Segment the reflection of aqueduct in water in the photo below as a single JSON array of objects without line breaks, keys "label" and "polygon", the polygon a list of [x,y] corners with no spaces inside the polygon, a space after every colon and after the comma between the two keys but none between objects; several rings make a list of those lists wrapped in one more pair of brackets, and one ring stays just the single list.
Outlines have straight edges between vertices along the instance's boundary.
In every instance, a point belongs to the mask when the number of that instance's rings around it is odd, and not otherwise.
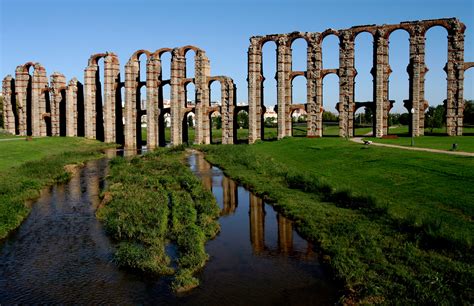
[{"label": "reflection of aqueduct in water", "polygon": [[308,257],[315,256],[311,243],[307,242],[304,252],[295,249],[294,236],[293,237],[294,227],[293,222],[285,217],[280,213],[276,213],[277,241],[278,245],[271,247],[265,240],[265,231],[271,221],[267,215],[266,210],[266,205],[261,197],[256,196],[252,193],[248,192],[248,199],[239,198],[239,193],[238,189],[241,188],[235,181],[225,176],[222,176],[222,181],[218,182],[213,181],[212,166],[201,156],[197,156],[194,164],[199,173],[202,183],[207,189],[212,191],[214,187],[222,188],[222,201],[221,216],[227,216],[235,213],[239,205],[248,202],[249,233],[252,249],[255,254],[265,254],[268,252],[287,254],[292,253],[292,256]]},{"label": "reflection of aqueduct in water", "polygon": [[[195,115],[195,143],[211,143],[211,114],[218,111],[222,117],[222,143],[229,144],[236,142],[236,115],[241,109],[249,112],[249,143],[263,138],[263,117],[265,110],[263,100],[262,47],[267,41],[275,41],[277,45],[277,92],[278,138],[291,136],[291,114],[296,109],[304,109],[307,113],[307,137],[322,137],[323,89],[323,78],[329,74],[336,74],[339,79],[339,101],[336,106],[339,113],[339,135],[353,137],[354,112],[361,106],[369,106],[375,114],[374,131],[377,138],[388,134],[388,115],[393,103],[389,98],[388,84],[391,71],[388,60],[389,36],[393,31],[401,29],[410,35],[410,60],[407,69],[409,76],[409,99],[404,102],[405,107],[413,112],[411,125],[414,136],[424,135],[424,112],[428,105],[424,98],[424,80],[427,69],[425,62],[425,32],[433,26],[442,26],[448,31],[448,60],[445,66],[447,77],[446,121],[448,135],[462,135],[464,102],[463,97],[464,71],[474,66],[474,62],[464,62],[464,24],[454,18],[408,22],[391,25],[379,25],[357,26],[342,30],[329,29],[321,33],[313,32],[268,35],[252,37],[248,53],[248,106],[236,106],[235,84],[228,76],[210,76],[210,63],[204,51],[192,46],[171,49],[165,48],[152,53],[145,50],[136,51],[125,65],[125,82],[121,81],[119,61],[114,53],[97,54],[90,57],[88,65],[85,70],[84,86],[75,77],[67,83],[65,77],[59,73],[53,73],[48,81],[45,70],[39,63],[29,63],[17,67],[15,77],[8,76],[3,79],[3,95],[5,99],[3,113],[6,130],[17,135],[51,136],[83,136],[108,142],[124,143],[127,148],[138,147],[141,137],[141,116],[147,114],[147,144],[150,148],[165,145],[164,115],[169,114],[171,123],[171,144],[176,145],[187,141],[187,130],[186,117],[192,111]],[[354,88],[356,72],[354,62],[355,37],[362,32],[369,32],[374,37],[373,56],[373,102],[363,104],[354,101]],[[339,37],[339,66],[336,70],[323,68],[321,43],[329,34]],[[293,41],[300,38],[307,42],[307,71],[292,71],[292,60],[291,47]],[[292,104],[292,80],[297,76],[304,76],[307,81],[307,100],[305,104]],[[221,105],[212,105],[210,99],[210,87],[213,82],[219,82],[221,86]],[[162,55],[166,53],[171,53],[171,66],[170,79],[162,80]],[[186,76],[186,54],[190,49],[195,52],[194,62],[195,74],[192,79]],[[192,82],[195,87],[195,102],[192,106],[188,103],[186,86]],[[163,105],[163,88],[166,84],[170,86],[170,107]],[[140,79],[140,56],[146,56],[146,80]],[[141,89],[146,86],[146,107],[141,107]],[[103,82],[101,81],[98,60],[104,58]],[[33,67],[33,76],[28,72]]]}]

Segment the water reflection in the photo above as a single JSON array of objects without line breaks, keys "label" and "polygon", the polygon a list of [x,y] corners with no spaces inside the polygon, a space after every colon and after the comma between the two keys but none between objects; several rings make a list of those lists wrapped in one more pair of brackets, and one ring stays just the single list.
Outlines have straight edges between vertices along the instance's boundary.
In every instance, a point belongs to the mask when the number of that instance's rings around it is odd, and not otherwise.
[{"label": "water reflection", "polygon": [[[191,155],[188,160],[192,171],[199,177],[207,188],[212,191],[221,209],[221,231],[217,238],[207,243],[206,249],[212,257],[201,274],[201,286],[189,295],[189,301],[216,304],[224,304],[259,305],[263,304],[286,305],[330,304],[335,300],[335,287],[318,263],[318,255],[311,244],[300,236],[294,229],[292,221],[276,211],[259,197],[250,192],[223,174],[221,170],[209,164],[199,152]],[[210,289],[217,295],[205,296]]]}]

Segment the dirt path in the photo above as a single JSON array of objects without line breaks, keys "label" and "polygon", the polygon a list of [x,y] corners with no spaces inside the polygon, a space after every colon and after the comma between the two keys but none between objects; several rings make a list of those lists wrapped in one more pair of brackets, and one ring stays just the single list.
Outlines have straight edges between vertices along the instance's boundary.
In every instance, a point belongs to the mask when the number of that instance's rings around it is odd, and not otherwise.
[{"label": "dirt path", "polygon": [[[428,148],[414,147],[410,147],[397,145],[387,144],[373,142],[369,145],[388,147],[402,149],[416,151],[422,151],[429,152],[446,154],[464,156],[469,156],[474,157],[474,153],[467,152],[453,151],[449,151],[433,149]],[[364,143],[361,137],[354,137],[356,138],[351,138],[350,140],[357,143],[364,144]]]}]

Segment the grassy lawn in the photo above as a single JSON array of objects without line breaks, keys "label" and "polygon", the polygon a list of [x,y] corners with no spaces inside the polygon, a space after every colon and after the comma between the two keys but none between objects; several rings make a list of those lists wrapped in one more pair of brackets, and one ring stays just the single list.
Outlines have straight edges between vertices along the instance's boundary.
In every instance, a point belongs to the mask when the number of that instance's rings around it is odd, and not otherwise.
[{"label": "grassy lawn", "polygon": [[420,304],[463,304],[473,302],[474,294],[471,286],[474,281],[473,250],[474,225],[472,221],[474,214],[472,191],[474,184],[474,158],[409,151],[378,147],[366,147],[338,138],[309,139],[305,138],[290,138],[277,142],[265,142],[250,146],[201,146],[211,162],[223,168],[227,174],[249,186],[258,194],[263,196],[286,215],[296,221],[299,231],[307,238],[319,243],[335,273],[346,285],[345,302]]},{"label": "grassy lawn", "polygon": [[[188,290],[197,286],[200,282],[193,275],[204,265],[208,258],[205,248],[205,242],[215,236],[219,230],[219,225],[216,220],[219,215],[219,209],[211,192],[207,190],[184,162],[184,147],[162,148],[145,155],[128,160],[119,157],[112,160],[110,174],[108,178],[110,184],[104,195],[103,207],[98,210],[97,215],[104,223],[107,231],[118,242],[114,260],[121,266],[155,274],[174,274],[172,285],[173,289],[178,292]],[[178,248],[177,270],[172,267],[171,260],[164,250],[168,243],[174,243]]]},{"label": "grassy lawn", "polygon": [[38,196],[41,189],[51,184],[69,179],[69,175],[63,167],[67,164],[79,163],[100,156],[98,151],[108,146],[100,142],[79,138],[49,137],[36,139],[29,141],[17,140],[0,142],[0,239],[4,238],[9,232],[19,226],[24,218],[28,215],[30,209],[25,202]]}]

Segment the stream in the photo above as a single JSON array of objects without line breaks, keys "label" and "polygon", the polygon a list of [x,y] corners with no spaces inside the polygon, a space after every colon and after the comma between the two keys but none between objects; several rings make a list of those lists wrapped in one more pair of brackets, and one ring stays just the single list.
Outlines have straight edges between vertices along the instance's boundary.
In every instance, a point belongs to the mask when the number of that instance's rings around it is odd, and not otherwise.
[{"label": "stream", "polygon": [[194,153],[187,158],[191,169],[214,195],[221,209],[221,231],[215,239],[207,243],[206,249],[211,258],[199,274],[200,286],[186,294],[176,295],[169,290],[170,278],[144,275],[117,268],[113,261],[114,247],[100,223],[94,216],[100,201],[99,194],[104,187],[108,168],[108,158],[88,162],[67,183],[52,186],[42,191],[40,196],[32,205],[31,213],[18,229],[0,244],[0,304],[36,303],[49,304],[101,304],[226,305],[324,305],[333,304],[337,298],[337,286],[322,266],[312,244],[303,239],[294,229],[293,222],[279,214],[261,199],[224,175],[221,170],[209,164],[200,153]]}]

